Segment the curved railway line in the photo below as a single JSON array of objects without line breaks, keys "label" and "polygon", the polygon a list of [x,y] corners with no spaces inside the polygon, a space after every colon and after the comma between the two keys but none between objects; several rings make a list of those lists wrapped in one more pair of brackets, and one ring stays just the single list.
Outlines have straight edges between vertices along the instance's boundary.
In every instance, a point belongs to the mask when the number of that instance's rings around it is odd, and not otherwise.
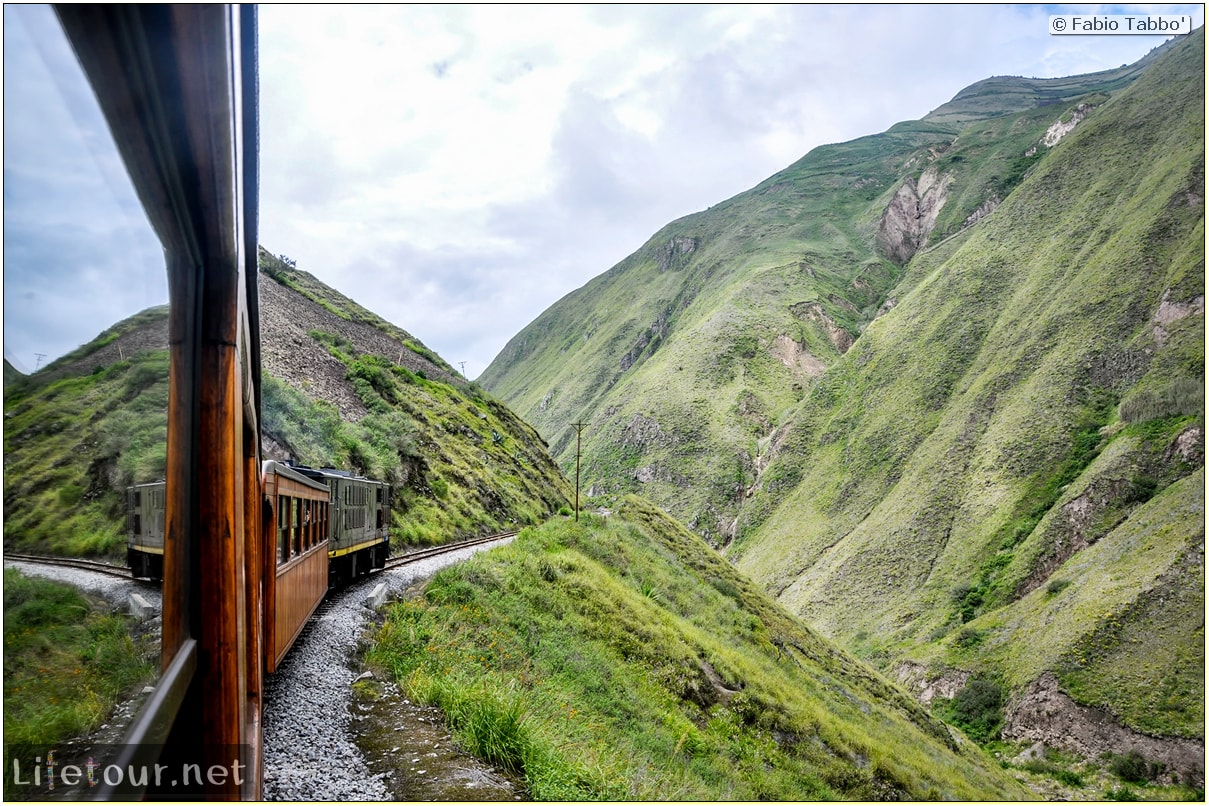
[{"label": "curved railway line", "polygon": [[4,552],[3,560],[78,569],[126,579],[132,579],[129,568],[108,563],[75,558],[55,557]]},{"label": "curved railway line", "polygon": [[[20,562],[84,570],[119,578],[132,579],[130,569],[110,563],[84,559],[13,553],[5,551],[3,558],[7,561]],[[386,563],[385,570],[401,567],[428,558],[474,546],[516,536],[516,530],[439,545],[409,552],[389,558]]]},{"label": "curved railway line", "polygon": [[409,552],[388,559],[384,570],[388,570],[434,556],[510,537],[514,537],[518,534],[517,530],[492,535],[464,540]]}]

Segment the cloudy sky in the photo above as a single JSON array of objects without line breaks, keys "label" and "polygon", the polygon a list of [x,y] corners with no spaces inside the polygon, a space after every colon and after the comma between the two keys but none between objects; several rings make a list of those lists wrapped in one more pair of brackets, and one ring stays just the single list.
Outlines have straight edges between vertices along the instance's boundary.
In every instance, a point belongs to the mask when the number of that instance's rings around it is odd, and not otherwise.
[{"label": "cloudy sky", "polygon": [[[401,6],[339,7],[266,5],[260,9],[261,135],[261,243],[420,339],[474,379],[513,335],[551,304],[630,254],[664,224],[744,191],[817,146],[883,131],[897,121],[920,118],[965,87],[990,75],[1058,76],[1108,69],[1136,60],[1165,39],[1157,36],[1050,36],[1050,13],[1184,13],[1203,25],[1202,6]],[[4,355],[27,372],[92,339],[116,321],[167,299],[161,253],[134,199],[103,122],[47,7],[4,6]]]}]

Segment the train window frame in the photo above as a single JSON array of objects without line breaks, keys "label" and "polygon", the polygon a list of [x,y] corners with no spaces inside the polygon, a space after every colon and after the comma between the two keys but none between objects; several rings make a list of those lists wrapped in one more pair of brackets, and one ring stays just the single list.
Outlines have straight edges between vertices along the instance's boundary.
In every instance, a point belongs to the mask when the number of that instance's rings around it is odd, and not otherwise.
[{"label": "train window frame", "polygon": [[278,565],[285,565],[289,560],[289,540],[287,519],[281,514],[288,511],[288,496],[278,495],[278,504],[274,519],[277,529],[277,545]]},{"label": "train window frame", "polygon": [[302,553],[301,540],[301,526],[300,509],[301,499],[294,497],[290,497],[290,536],[291,558],[299,557]]}]

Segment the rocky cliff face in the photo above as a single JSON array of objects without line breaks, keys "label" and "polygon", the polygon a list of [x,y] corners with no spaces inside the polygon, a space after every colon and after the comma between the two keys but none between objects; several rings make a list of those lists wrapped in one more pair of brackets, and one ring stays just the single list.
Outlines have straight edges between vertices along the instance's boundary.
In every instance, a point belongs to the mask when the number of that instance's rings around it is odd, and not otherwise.
[{"label": "rocky cliff face", "polygon": [[946,201],[952,177],[938,172],[934,166],[929,166],[917,179],[908,178],[901,184],[881,217],[877,237],[878,246],[892,260],[901,265],[909,261],[926,242]]}]

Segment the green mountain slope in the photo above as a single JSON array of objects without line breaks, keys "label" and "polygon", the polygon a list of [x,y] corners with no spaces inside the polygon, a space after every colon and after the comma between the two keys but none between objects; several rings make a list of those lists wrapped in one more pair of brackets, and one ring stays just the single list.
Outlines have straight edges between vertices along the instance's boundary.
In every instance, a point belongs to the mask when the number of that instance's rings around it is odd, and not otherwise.
[{"label": "green mountain slope", "polygon": [[[775,432],[821,374],[844,353],[883,306],[891,306],[906,263],[920,246],[942,242],[989,213],[1050,150],[1038,142],[1056,121],[1082,115],[1138,71],[1120,70],[1063,80],[1001,80],[1014,89],[1004,104],[1013,113],[967,125],[959,121],[974,114],[963,94],[925,120],[898,124],[886,133],[817,149],[750,191],[666,226],[635,254],[555,304],[513,338],[478,380],[504,399],[551,441],[553,453],[566,470],[574,466],[574,422],[585,422],[582,471],[585,489],[604,495],[637,492],[658,502],[716,544],[729,542],[745,494],[764,467]],[[1030,106],[1017,85],[1029,87]]]},{"label": "green mountain slope", "polygon": [[3,382],[6,387],[20,383],[27,376],[15,367],[6,359],[4,359],[4,369]]},{"label": "green mountain slope", "polygon": [[[351,469],[394,484],[392,539],[395,543],[439,543],[461,536],[499,531],[538,521],[567,504],[571,490],[535,431],[499,402],[457,376],[449,366],[410,335],[262,250],[261,304],[264,365],[264,451],[269,458],[294,458],[303,463]],[[125,524],[120,491],[127,485],[164,478],[168,389],[167,308],[158,306],[131,317],[38,372],[5,384],[4,545],[14,550],[70,554],[120,555],[125,548]]]},{"label": "green mountain slope", "polygon": [[261,249],[262,336],[265,372],[264,429],[280,456],[291,456],[306,464],[350,467],[395,485],[393,538],[402,543],[441,543],[458,536],[488,533],[535,523],[568,504],[572,491],[536,431],[501,403],[461,377],[419,341],[314,278]]},{"label": "green mountain slope", "polygon": [[1204,747],[1204,634],[1204,535],[1204,52],[1204,30],[1174,40],[1131,67],[1066,80],[992,79],[973,86],[920,122],[899,124],[884,134],[819,149],[747,193],[667,226],[634,255],[551,307],[511,342],[481,378],[547,435],[564,467],[574,459],[573,421],[584,421],[584,483],[602,497],[639,490],[727,551],[731,560],[819,630],[927,694],[941,681],[988,681],[1003,692],[1004,734],[1061,745],[1064,735],[1047,733],[1028,706],[1052,677],[1073,720],[1106,719],[1122,729],[1114,738],[1066,743],[1081,754],[1135,750],[1197,781],[1204,771],[1182,741]]},{"label": "green mountain slope", "polygon": [[526,777],[530,796],[538,800],[627,799],[649,800],[980,799],[1025,798],[1025,791],[968,741],[957,739],[902,691],[803,627],[695,536],[647,502],[629,496],[614,517],[556,521],[523,532],[513,544],[442,571],[428,584],[423,598],[394,605],[368,659],[405,685],[408,696],[441,705],[462,745]]},{"label": "green mountain slope", "polygon": [[[885,663],[902,658],[999,676],[1017,693],[1049,670],[1075,702],[1106,708],[1119,722],[1153,735],[1204,737],[1203,624],[1186,620],[1203,609],[1204,301],[1204,33],[1196,33],[1159,59],[1135,83],[1088,116],[989,217],[968,235],[914,259],[898,307],[871,324],[853,350],[834,366],[784,432],[779,453],[745,513],[733,554],[741,567],[779,593],[781,601],[857,651]],[[1157,634],[1176,642],[1155,653]]]}]

